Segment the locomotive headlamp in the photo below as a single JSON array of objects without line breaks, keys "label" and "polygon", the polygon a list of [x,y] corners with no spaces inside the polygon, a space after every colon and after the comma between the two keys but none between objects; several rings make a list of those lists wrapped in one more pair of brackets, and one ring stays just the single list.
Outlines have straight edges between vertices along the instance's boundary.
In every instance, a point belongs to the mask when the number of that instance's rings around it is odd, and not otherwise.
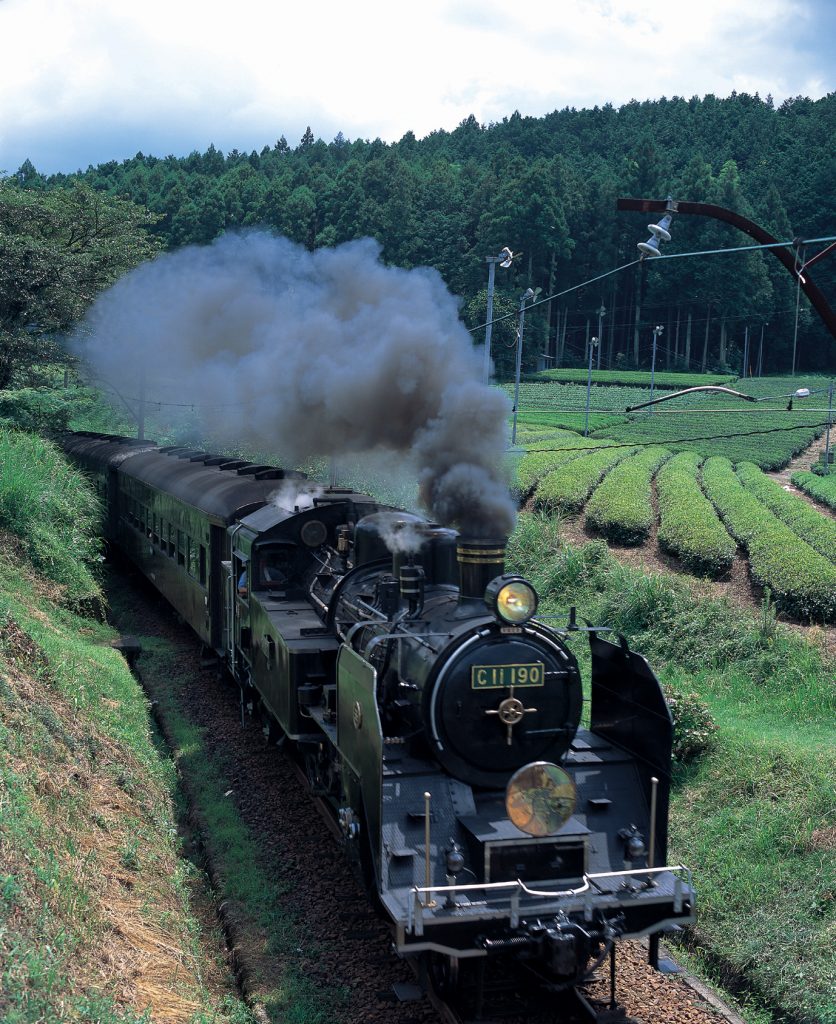
[{"label": "locomotive headlamp", "polygon": [[518,576],[503,575],[493,580],[485,590],[485,601],[489,608],[503,621],[512,625],[518,625],[527,622],[536,612],[538,601],[537,593],[530,584]]},{"label": "locomotive headlamp", "polygon": [[554,835],[563,827],[574,812],[576,801],[576,789],[574,781],[564,768],[548,762],[534,762],[518,770],[507,784],[505,801],[507,814],[512,823],[520,830],[534,836]]}]

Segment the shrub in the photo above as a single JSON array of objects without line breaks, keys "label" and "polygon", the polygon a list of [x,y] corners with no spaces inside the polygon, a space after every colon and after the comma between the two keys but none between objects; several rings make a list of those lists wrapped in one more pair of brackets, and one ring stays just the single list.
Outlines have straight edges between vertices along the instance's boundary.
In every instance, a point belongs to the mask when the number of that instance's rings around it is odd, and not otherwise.
[{"label": "shrub", "polygon": [[11,391],[0,391],[0,426],[45,434],[56,434],[67,429],[72,409],[65,392],[47,388],[23,388]]},{"label": "shrub", "polygon": [[657,476],[657,491],[660,519],[658,541],[661,548],[677,557],[685,567],[696,573],[715,577],[727,573],[733,561],[737,546],[720,520],[712,504],[702,493],[697,477],[702,458],[696,453],[680,452],[662,467]]},{"label": "shrub", "polygon": [[770,588],[778,607],[788,613],[802,618],[829,621],[836,619],[836,566],[812,548],[776,517],[744,488],[728,460],[721,457],[713,457],[706,462],[703,473],[705,490],[732,534],[748,551],[751,576],[758,585]]},{"label": "shrub", "polygon": [[836,511],[836,469],[831,468],[830,472],[825,476],[810,472],[798,472],[791,477],[792,484],[823,504]]},{"label": "shrub", "polygon": [[589,453],[589,449],[595,449],[604,446],[606,442],[592,440],[570,431],[561,431],[542,441],[543,449],[559,449],[555,450],[529,451],[522,459],[517,470],[517,485],[523,495],[528,494],[538,481],[556,468],[581,455]]},{"label": "shrub", "polygon": [[759,468],[751,463],[744,462],[737,465],[737,473],[746,488],[753,494],[780,520],[806,541],[809,545],[832,561],[836,563],[836,522],[820,513],[804,500],[786,491],[775,481],[766,476]]},{"label": "shrub", "polygon": [[663,461],[670,457],[670,452],[666,449],[653,446],[643,450],[624,460],[611,471],[595,491],[586,508],[586,522],[600,532],[610,541],[627,545],[640,544],[647,539],[654,520],[654,515],[651,503],[651,481],[654,474]]},{"label": "shrub", "polygon": [[679,691],[669,684],[665,684],[663,688],[673,721],[673,756],[681,765],[693,760],[707,751],[718,728],[711,715],[708,705],[696,693]]},{"label": "shrub", "polygon": [[562,467],[551,472],[540,480],[534,495],[535,507],[567,513],[579,511],[591,491],[611,467],[636,450],[632,448],[605,448],[605,449],[573,458]]}]

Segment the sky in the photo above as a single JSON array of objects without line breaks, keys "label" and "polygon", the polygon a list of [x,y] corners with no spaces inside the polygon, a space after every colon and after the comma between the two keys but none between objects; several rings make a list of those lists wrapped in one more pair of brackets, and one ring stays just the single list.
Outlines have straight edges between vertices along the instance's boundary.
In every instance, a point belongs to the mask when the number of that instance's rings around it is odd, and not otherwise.
[{"label": "sky", "polygon": [[327,143],[337,136],[395,141],[411,130],[420,139],[436,129],[451,130],[472,113],[484,125],[513,114],[540,116],[556,109],[679,96],[729,95],[733,90],[772,96],[776,104],[793,95],[818,98],[836,89],[836,3],[830,0],[533,0],[515,5],[508,0],[304,0],[141,0],[0,0],[0,173],[12,174],[28,157],[42,173],[67,172],[138,153],[183,156],[212,144],[223,152],[259,150],[283,137],[296,147],[307,126]]}]

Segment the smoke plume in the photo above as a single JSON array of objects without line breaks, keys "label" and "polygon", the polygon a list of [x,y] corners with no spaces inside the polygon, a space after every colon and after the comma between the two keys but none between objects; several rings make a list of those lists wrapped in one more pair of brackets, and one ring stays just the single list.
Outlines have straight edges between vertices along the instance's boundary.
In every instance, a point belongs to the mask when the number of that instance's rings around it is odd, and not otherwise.
[{"label": "smoke plume", "polygon": [[148,400],[196,406],[213,440],[241,439],[280,452],[297,462],[310,457],[384,450],[411,455],[418,468],[421,501],[432,518],[477,536],[511,533],[516,513],[500,469],[510,403],[502,393],[481,384],[481,356],[458,319],[457,304],[437,272],[429,269],[405,270],[381,265],[378,244],[368,239],[313,253],[265,232],[226,235],[207,247],[192,247],[161,256],[128,274],[95,301],[77,340],[77,350],[103,379],[134,398],[143,387]]}]

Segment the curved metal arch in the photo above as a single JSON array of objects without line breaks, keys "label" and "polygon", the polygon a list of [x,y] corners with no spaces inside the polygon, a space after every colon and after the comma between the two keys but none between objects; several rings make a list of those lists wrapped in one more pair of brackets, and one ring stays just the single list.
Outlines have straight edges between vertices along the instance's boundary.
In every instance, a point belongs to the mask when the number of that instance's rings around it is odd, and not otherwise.
[{"label": "curved metal arch", "polygon": [[[653,213],[665,211],[710,217],[730,224],[747,234],[761,245],[777,245],[780,241],[752,221],[735,212],[714,204],[680,201],[621,198],[617,200],[617,210]],[[830,332],[836,339],[836,315],[824,295],[806,274],[806,279],[802,277],[800,286]],[[782,263],[795,281],[799,280],[796,270],[795,254],[784,248],[767,249]]]}]

